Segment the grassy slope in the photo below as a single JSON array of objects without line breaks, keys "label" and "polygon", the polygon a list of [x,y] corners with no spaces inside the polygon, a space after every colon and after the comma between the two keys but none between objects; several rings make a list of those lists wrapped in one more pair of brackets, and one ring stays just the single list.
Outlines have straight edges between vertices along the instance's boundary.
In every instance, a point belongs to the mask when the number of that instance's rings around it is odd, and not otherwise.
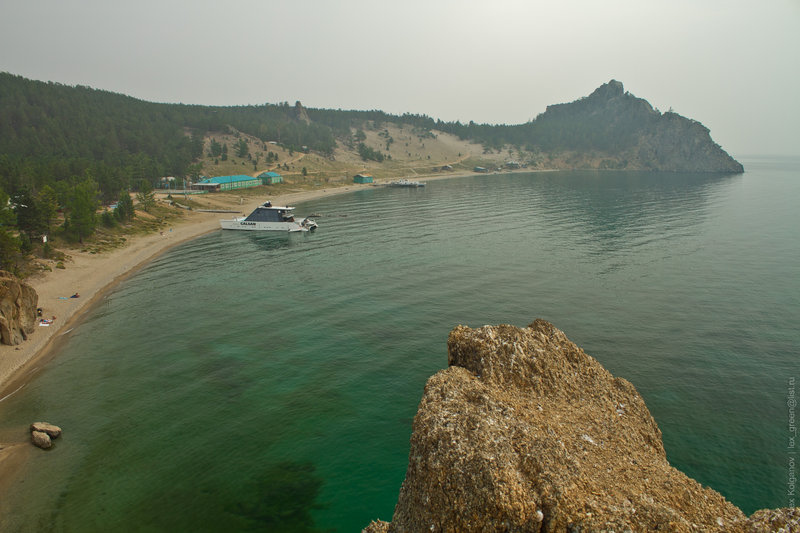
[{"label": "grassy slope", "polygon": [[[448,134],[435,132],[435,137],[417,135],[410,126],[385,125],[380,131],[366,131],[365,145],[392,157],[380,163],[373,161],[363,161],[354,146],[350,148],[340,140],[332,158],[313,153],[291,152],[277,145],[266,144],[256,138],[243,134],[229,134],[217,133],[208,136],[205,141],[202,175],[213,176],[243,174],[255,176],[265,171],[272,170],[279,172],[287,182],[305,188],[322,187],[351,182],[356,173],[368,173],[379,179],[410,178],[437,173],[443,165],[450,164],[457,170],[471,170],[475,165],[496,167],[511,159],[516,159],[516,155],[512,156],[508,152],[485,154],[482,146],[462,140]],[[211,138],[218,142],[228,144],[228,161],[208,156]],[[236,157],[233,147],[242,138],[248,141],[251,159]],[[267,150],[278,155],[277,163],[266,164]],[[394,139],[387,151],[386,146],[388,138]],[[305,166],[307,175],[303,177],[302,170]],[[254,166],[253,161],[257,157],[259,163]]]}]

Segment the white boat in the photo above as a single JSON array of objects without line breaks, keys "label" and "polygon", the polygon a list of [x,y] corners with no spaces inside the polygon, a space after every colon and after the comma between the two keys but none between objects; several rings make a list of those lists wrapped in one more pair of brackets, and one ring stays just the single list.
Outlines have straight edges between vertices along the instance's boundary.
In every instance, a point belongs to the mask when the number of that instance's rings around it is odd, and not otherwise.
[{"label": "white boat", "polygon": [[395,180],[391,182],[387,185],[394,187],[425,187],[425,182],[414,181],[406,179]]},{"label": "white boat", "polygon": [[316,229],[318,225],[312,219],[307,217],[298,222],[293,215],[294,207],[282,206],[273,206],[269,201],[258,207],[246,217],[239,217],[220,221],[221,228],[231,230],[261,231],[306,232]]}]

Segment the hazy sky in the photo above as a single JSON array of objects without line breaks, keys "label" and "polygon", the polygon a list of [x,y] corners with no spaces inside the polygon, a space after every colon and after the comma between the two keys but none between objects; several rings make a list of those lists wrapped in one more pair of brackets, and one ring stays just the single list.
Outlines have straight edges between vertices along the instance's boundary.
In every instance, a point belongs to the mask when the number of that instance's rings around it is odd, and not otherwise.
[{"label": "hazy sky", "polygon": [[670,109],[706,124],[717,142],[736,158],[750,154],[800,154],[800,0],[658,0],[584,0],[572,1],[500,0],[409,0],[390,2],[379,0],[139,0],[130,3],[111,0],[4,0],[0,12],[0,70],[34,79],[92,86],[151,101],[231,105],[302,101],[308,107],[383,110],[392,113],[421,113],[439,119],[514,124],[531,120],[550,104],[576,100],[612,78],[623,82],[627,90],[663,111]]}]

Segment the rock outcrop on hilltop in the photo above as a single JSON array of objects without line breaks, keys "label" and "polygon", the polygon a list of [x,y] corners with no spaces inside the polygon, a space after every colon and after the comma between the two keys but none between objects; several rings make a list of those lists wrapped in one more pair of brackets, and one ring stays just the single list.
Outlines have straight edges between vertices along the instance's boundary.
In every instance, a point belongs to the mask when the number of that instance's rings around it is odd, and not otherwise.
[{"label": "rock outcrop on hilltop", "polygon": [[298,121],[304,122],[306,124],[310,124],[311,121],[308,115],[307,111],[300,101],[296,101],[295,105],[293,109],[293,118]]},{"label": "rock outcrop on hilltop", "polygon": [[38,296],[34,289],[21,281],[6,271],[0,271],[0,343],[8,345],[16,345],[27,339],[28,335],[33,332],[36,324],[37,314]]},{"label": "rock outcrop on hilltop", "polygon": [[526,328],[501,325],[471,329],[460,325],[451,332],[448,343],[449,367],[429,379],[413,425],[408,468],[391,523],[372,522],[366,532],[492,531],[571,532],[610,531],[760,531],[771,524],[789,528],[798,526],[799,510],[759,511],[749,521],[737,507],[674,468],[667,461],[659,429],[640,395],[627,380],[616,378],[548,322],[537,320]]}]

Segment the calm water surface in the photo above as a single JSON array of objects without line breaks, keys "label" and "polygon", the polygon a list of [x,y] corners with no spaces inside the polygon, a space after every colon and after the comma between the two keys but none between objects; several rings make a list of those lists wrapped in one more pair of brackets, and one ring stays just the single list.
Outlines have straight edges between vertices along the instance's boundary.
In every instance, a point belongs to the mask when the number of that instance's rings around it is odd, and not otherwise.
[{"label": "calm water surface", "polygon": [[746,511],[787,505],[787,383],[800,375],[797,360],[800,314],[800,161],[755,159],[744,161],[747,174],[730,176],[578,172],[485,176],[434,182],[419,190],[377,188],[302,204],[298,213],[322,213],[317,233],[290,237],[219,231],[170,251],[118,288],[72,334],[59,355],[31,384],[0,404],[0,441],[21,437],[30,421],[44,419],[65,427],[65,436],[50,453],[35,452],[26,476],[0,504],[0,531],[212,531],[258,529],[272,531],[358,531],[374,518],[390,519],[405,472],[412,420],[426,379],[446,364],[446,337],[454,325],[527,324],[537,317],[547,318],[615,374],[635,383],[661,428],[671,464],[722,493]]}]

